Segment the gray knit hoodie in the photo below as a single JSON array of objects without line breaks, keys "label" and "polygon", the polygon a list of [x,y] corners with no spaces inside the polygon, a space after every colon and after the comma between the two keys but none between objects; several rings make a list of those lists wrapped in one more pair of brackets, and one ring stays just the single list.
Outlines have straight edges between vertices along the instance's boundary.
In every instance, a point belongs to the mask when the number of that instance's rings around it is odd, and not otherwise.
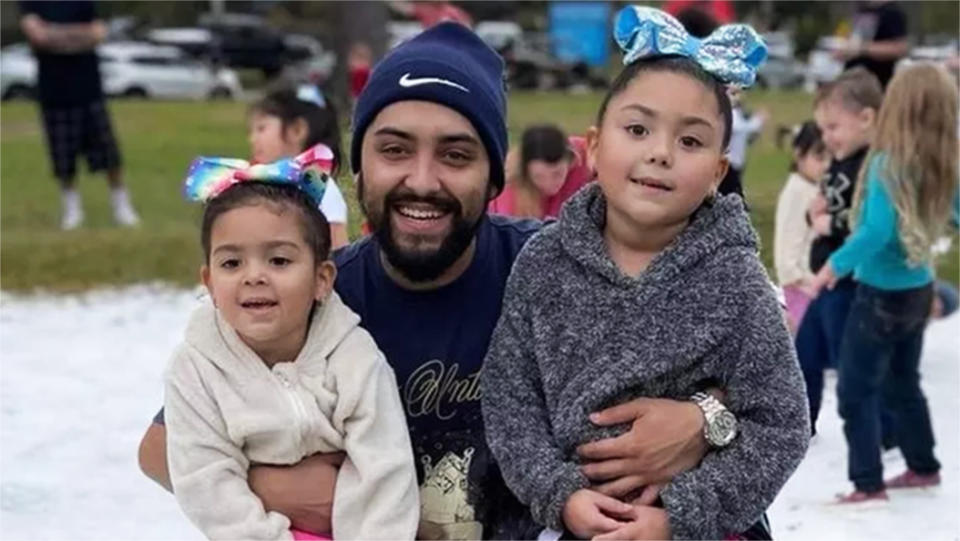
[{"label": "gray knit hoodie", "polygon": [[602,235],[606,204],[599,186],[592,183],[576,194],[564,207],[559,222],[548,226],[528,242],[516,261],[506,288],[502,314],[491,340],[483,371],[483,410],[488,441],[510,487],[540,524],[562,530],[562,507],[573,492],[590,484],[578,468],[577,445],[625,432],[630,427],[602,428],[590,424],[588,414],[636,397],[684,398],[713,384],[727,391],[724,404],[738,416],[740,433],[729,447],[709,453],[696,469],[677,475],[661,493],[674,538],[719,538],[747,530],[760,517],[803,458],[810,434],[804,386],[793,345],[766,273],[757,256],[758,241],[738,197],[728,195],[701,209],[686,229],[660,253],[638,279],[622,274],[607,254]]}]

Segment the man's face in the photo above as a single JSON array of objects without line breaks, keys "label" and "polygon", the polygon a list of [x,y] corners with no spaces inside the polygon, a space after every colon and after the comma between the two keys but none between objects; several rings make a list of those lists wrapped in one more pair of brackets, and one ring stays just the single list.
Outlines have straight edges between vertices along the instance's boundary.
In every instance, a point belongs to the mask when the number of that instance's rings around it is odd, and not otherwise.
[{"label": "man's face", "polygon": [[491,190],[489,179],[490,163],[486,150],[477,132],[467,118],[450,108],[427,101],[401,101],[385,107],[373,120],[364,134],[362,144],[361,170],[358,186],[362,207],[390,264],[412,282],[425,282],[437,278],[457,260],[472,242],[477,225],[484,214]]}]

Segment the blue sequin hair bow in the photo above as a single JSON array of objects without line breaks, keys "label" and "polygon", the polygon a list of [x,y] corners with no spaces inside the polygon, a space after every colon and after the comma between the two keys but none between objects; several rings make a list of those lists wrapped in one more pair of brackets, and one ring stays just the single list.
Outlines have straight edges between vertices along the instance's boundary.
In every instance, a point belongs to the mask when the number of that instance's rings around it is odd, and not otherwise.
[{"label": "blue sequin hair bow", "polygon": [[253,164],[241,159],[214,157],[198,157],[191,164],[183,188],[184,197],[191,201],[206,203],[236,184],[249,181],[292,185],[305,193],[319,206],[324,194],[334,163],[334,156],[330,148],[322,144],[317,144],[294,158],[284,159],[268,164]]},{"label": "blue sequin hair bow", "polygon": [[666,55],[678,55],[692,59],[706,71],[726,83],[745,88],[754,83],[757,69],[767,58],[767,48],[762,39],[749,25],[733,24],[721,26],[705,39],[699,39],[687,33],[682,24],[674,17],[657,9],[638,6],[629,6],[622,9],[617,15],[614,26],[614,38],[624,54],[624,64],[628,65],[640,59]]}]

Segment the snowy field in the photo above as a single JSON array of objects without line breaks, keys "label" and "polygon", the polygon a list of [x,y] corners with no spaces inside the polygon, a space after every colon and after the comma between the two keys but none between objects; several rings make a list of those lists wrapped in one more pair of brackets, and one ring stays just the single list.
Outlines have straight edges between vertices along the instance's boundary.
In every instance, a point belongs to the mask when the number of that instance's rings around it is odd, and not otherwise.
[{"label": "snowy field", "polygon": [[[138,439],[162,401],[161,374],[169,353],[178,341],[197,294],[158,286],[140,286],[118,290],[99,291],[77,296],[0,296],[0,508],[0,537],[4,539],[186,540],[202,538],[179,513],[174,500],[140,473],[135,459]],[[960,528],[960,450],[957,436],[960,431],[960,316],[930,325],[923,360],[924,385],[934,417],[938,456],[943,463],[944,486],[928,491],[891,492],[891,502],[875,509],[853,510],[827,505],[835,493],[848,490],[844,443],[833,390],[834,378],[830,378],[818,438],[811,446],[808,456],[769,511],[776,539],[957,539]],[[883,458],[890,474],[901,472],[903,460],[894,452]]]}]

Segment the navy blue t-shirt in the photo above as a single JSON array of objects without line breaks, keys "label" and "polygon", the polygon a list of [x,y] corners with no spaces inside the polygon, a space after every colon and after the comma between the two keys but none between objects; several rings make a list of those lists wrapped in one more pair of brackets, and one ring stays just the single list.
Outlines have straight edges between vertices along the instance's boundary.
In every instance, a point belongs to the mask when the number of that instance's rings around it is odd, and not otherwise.
[{"label": "navy blue t-shirt", "polygon": [[338,271],[336,289],[345,303],[361,316],[361,325],[370,332],[396,374],[417,463],[423,511],[421,519],[474,537],[523,538],[532,535],[525,511],[505,486],[485,441],[481,411],[480,370],[494,328],[500,315],[503,292],[514,261],[522,246],[541,227],[539,222],[490,215],[479,224],[474,259],[464,274],[447,286],[431,291],[412,291],[401,288],[384,271],[377,242],[370,236],[335,254]]},{"label": "navy blue t-shirt", "polygon": [[[103,94],[97,54],[94,50],[73,54],[61,54],[39,50],[35,50],[38,66],[38,98],[43,105],[54,107],[65,107],[88,104],[103,98]],[[68,24],[73,23],[90,23],[97,19],[96,9],[93,1],[35,1],[22,0],[20,3],[21,15],[35,14],[48,23]]]}]

